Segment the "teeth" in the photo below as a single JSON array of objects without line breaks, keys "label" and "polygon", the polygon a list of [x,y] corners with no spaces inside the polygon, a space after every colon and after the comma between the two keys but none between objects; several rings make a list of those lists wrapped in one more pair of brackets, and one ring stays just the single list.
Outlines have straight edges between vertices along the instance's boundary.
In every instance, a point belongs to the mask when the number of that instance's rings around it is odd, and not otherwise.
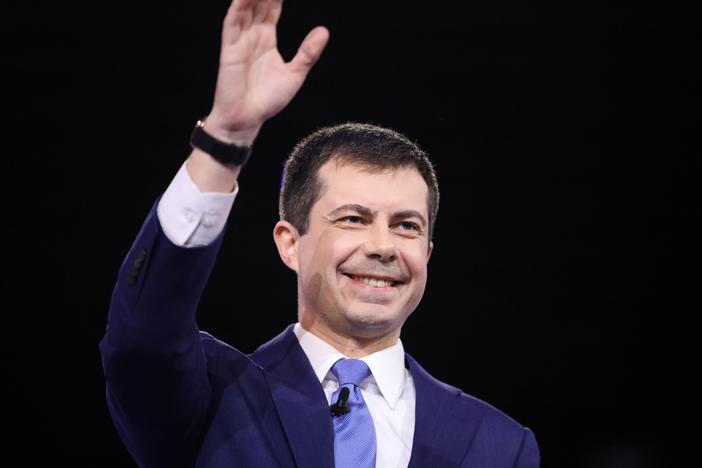
[{"label": "teeth", "polygon": [[380,288],[383,287],[388,287],[393,285],[395,282],[391,281],[367,277],[362,277],[354,276],[354,280],[355,279],[364,283],[371,286]]}]

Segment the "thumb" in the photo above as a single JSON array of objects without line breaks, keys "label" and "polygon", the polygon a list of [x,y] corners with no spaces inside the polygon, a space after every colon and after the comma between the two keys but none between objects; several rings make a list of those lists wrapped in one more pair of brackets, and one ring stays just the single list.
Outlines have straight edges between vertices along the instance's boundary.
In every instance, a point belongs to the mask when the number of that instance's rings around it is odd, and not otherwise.
[{"label": "thumb", "polygon": [[318,26],[309,32],[301,44],[296,54],[289,63],[289,66],[293,72],[306,74],[318,60],[328,41],[329,37],[329,32],[324,26]]}]

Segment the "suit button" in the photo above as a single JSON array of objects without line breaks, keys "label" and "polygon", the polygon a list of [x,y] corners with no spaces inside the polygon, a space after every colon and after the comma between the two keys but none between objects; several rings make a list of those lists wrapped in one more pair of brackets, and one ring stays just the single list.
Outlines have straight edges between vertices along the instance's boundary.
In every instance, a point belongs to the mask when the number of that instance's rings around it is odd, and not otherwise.
[{"label": "suit button", "polygon": [[131,287],[136,283],[147,254],[147,251],[144,247],[139,253],[132,266],[128,275],[127,281],[127,285]]}]

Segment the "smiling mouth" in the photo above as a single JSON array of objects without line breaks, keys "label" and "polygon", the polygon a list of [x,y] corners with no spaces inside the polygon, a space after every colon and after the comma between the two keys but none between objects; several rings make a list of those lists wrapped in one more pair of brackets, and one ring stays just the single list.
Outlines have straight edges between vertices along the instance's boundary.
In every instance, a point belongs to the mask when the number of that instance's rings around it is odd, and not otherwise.
[{"label": "smiling mouth", "polygon": [[397,285],[402,283],[402,282],[389,279],[385,279],[368,276],[361,276],[357,275],[345,274],[345,276],[369,286],[378,288],[393,287]]}]

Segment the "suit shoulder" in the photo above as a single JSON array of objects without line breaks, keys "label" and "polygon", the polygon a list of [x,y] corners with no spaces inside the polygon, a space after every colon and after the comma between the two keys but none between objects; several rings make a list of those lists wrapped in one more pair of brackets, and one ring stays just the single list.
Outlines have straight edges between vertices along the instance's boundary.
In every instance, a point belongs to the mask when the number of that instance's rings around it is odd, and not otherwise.
[{"label": "suit shoulder", "polygon": [[516,438],[524,436],[525,426],[500,409],[489,403],[472,395],[466,393],[459,389],[455,389],[458,393],[459,406],[464,407],[466,412],[471,412],[480,411],[483,417],[483,424],[494,427],[501,432],[508,432],[513,433]]},{"label": "suit shoulder", "polygon": [[238,376],[245,370],[261,373],[261,367],[252,360],[244,353],[227,343],[204,331],[199,331],[201,341],[208,363],[208,370],[211,376],[214,376],[229,380]]},{"label": "suit shoulder", "polygon": [[513,418],[493,405],[475,396],[468,394],[461,389],[439,380],[430,374],[408,355],[408,360],[412,368],[415,379],[415,384],[426,385],[433,387],[437,393],[442,393],[448,396],[449,403],[453,406],[452,415],[460,420],[475,420],[477,414],[482,420],[482,424],[487,424],[521,437],[524,435],[525,427]]}]

